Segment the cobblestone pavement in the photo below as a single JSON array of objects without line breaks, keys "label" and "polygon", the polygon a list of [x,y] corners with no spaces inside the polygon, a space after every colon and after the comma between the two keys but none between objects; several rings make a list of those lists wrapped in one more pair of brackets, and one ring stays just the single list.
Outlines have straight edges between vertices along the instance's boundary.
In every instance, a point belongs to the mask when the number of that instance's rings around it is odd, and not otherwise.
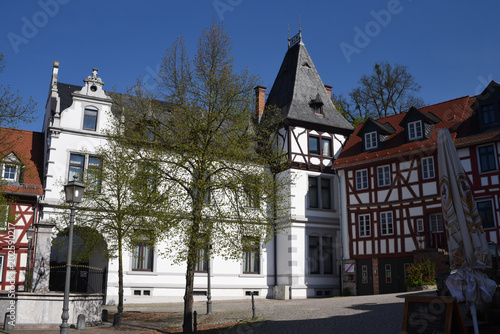
[{"label": "cobblestone pavement", "polygon": [[[255,299],[255,307],[256,319],[252,321],[251,299],[227,301],[213,301],[213,315],[205,315],[206,309],[206,302],[195,302],[194,309],[199,313],[198,324],[241,322],[236,326],[223,331],[228,334],[287,333],[382,333],[386,334],[395,333],[401,333],[404,307],[404,297],[410,293],[349,297],[297,300],[284,300]],[[163,321],[130,323],[124,328],[114,328],[107,325],[95,327],[89,327],[84,331],[71,330],[70,333],[97,333],[101,334],[128,333],[169,333],[168,329],[182,324],[183,303],[170,303],[168,304],[131,304],[125,305],[125,311],[146,313],[155,312],[168,312],[175,316],[167,318],[168,325]],[[3,333],[29,333],[52,334],[59,333],[58,327],[50,329],[17,329]],[[418,295],[435,295],[435,291],[418,293]],[[106,307],[113,312],[115,307]],[[128,324],[125,318],[122,323]]]}]

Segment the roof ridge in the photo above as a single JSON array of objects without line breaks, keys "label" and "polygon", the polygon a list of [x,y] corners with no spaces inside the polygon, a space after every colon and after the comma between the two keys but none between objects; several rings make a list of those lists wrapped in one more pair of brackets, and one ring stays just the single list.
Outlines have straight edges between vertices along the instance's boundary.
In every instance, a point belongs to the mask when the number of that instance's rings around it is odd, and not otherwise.
[{"label": "roof ridge", "polygon": [[436,106],[442,104],[447,103],[461,99],[466,98],[470,98],[470,95],[467,95],[463,96],[449,100],[440,102],[433,104],[427,105],[423,107],[419,108],[416,109],[419,109],[426,108]]}]

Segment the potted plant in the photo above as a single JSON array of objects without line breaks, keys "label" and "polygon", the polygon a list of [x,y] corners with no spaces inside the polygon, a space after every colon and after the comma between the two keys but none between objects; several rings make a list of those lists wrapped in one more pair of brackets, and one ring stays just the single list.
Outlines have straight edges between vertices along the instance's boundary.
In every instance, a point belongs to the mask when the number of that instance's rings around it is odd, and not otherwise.
[{"label": "potted plant", "polygon": [[436,288],[436,278],[435,274],[436,266],[430,259],[426,259],[419,262],[416,262],[408,266],[406,270],[406,281],[405,281],[408,291],[430,290]]}]

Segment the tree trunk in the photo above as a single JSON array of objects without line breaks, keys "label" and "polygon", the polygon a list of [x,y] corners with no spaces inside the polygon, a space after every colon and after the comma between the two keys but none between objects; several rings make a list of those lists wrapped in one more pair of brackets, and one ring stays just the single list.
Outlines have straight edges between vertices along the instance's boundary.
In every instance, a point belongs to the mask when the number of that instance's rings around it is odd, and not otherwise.
[{"label": "tree trunk", "polygon": [[120,315],[123,311],[123,268],[122,239],[118,237],[118,259],[119,263],[118,274],[119,285],[118,298],[119,299],[118,304],[117,310]]},{"label": "tree trunk", "polygon": [[188,334],[192,334],[193,312],[193,301],[194,279],[194,267],[196,254],[196,250],[193,244],[193,241],[191,241],[188,253],[187,267],[186,272],[186,283],[184,299],[184,314],[183,333]]}]

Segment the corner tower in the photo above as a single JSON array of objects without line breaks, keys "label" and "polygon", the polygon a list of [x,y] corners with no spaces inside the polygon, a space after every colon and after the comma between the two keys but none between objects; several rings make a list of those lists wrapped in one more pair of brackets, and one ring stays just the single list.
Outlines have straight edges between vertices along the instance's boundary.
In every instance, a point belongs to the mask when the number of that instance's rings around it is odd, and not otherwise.
[{"label": "corner tower", "polygon": [[[282,173],[288,173],[293,181],[288,190],[291,196],[290,207],[292,220],[284,233],[275,238],[276,286],[286,286],[276,291],[290,291],[292,298],[303,298],[339,295],[340,291],[341,237],[340,231],[338,178],[332,168],[333,163],[346,139],[353,131],[353,127],[336,109],[331,99],[331,87],[324,85],[302,40],[301,32],[288,40],[288,48],[266,102],[266,107],[274,106],[279,108],[283,114],[284,122],[279,130],[278,143],[282,150],[287,153],[291,169]],[[262,117],[266,117],[265,111]]]}]

